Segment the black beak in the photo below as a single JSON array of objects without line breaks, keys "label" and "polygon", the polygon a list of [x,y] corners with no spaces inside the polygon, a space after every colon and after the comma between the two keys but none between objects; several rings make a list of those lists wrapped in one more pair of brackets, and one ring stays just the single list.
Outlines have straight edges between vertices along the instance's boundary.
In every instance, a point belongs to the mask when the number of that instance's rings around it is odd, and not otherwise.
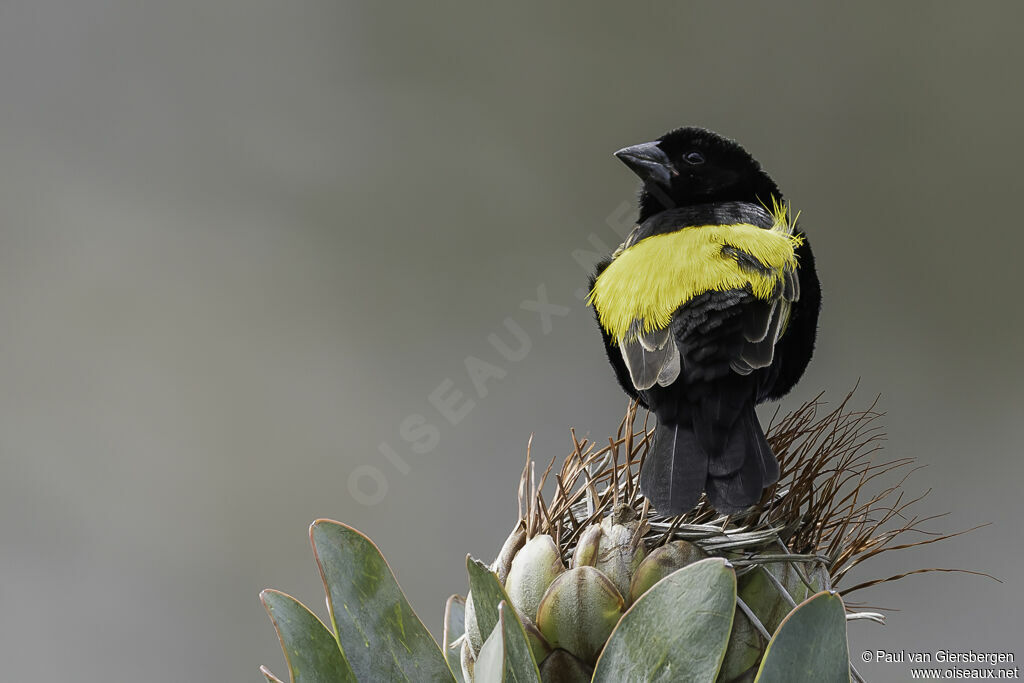
[{"label": "black beak", "polygon": [[667,190],[670,186],[672,176],[678,175],[678,171],[674,167],[669,159],[656,142],[648,142],[624,148],[614,154],[645,182],[651,182],[658,185]]}]

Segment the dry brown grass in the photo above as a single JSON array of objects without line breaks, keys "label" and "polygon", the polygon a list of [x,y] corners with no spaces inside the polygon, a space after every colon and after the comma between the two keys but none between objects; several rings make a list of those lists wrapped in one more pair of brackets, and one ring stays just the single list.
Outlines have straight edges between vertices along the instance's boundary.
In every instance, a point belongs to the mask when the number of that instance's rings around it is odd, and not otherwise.
[{"label": "dry brown grass", "polygon": [[[600,445],[580,439],[571,431],[573,449],[556,471],[553,457],[538,479],[530,445],[519,489],[520,524],[530,536],[544,532],[553,536],[567,559],[584,528],[622,505],[631,509],[642,519],[638,532],[650,548],[678,538],[694,542],[713,554],[728,553],[736,566],[773,559],[824,564],[834,587],[841,583],[853,567],[881,554],[951,539],[974,529],[943,533],[925,528],[944,514],[921,516],[913,511],[927,495],[909,496],[903,486],[918,468],[913,458],[886,459],[880,455],[885,437],[876,400],[862,411],[850,407],[856,389],[831,408],[819,395],[780,419],[773,418],[766,435],[780,461],[780,482],[766,489],[759,504],[739,515],[721,517],[704,499],[688,514],[672,518],[661,517],[638,492],[638,476],[654,435],[644,411],[642,424],[637,405],[631,404],[614,437]],[[838,589],[842,595],[914,574],[951,571],[981,574],[965,569],[923,568]]]}]

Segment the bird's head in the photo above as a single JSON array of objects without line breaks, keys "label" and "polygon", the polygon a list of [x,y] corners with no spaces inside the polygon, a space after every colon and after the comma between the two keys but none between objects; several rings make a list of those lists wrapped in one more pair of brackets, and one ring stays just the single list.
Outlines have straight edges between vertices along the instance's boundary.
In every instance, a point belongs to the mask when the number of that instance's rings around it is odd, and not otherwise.
[{"label": "bird's head", "polygon": [[741,201],[771,205],[772,199],[782,202],[782,195],[775,183],[761,168],[759,163],[740,145],[709,130],[693,127],[686,127],[671,131],[654,141],[631,146],[618,151],[614,154],[644,181],[640,197],[640,221],[663,210],[690,205],[731,201]]}]

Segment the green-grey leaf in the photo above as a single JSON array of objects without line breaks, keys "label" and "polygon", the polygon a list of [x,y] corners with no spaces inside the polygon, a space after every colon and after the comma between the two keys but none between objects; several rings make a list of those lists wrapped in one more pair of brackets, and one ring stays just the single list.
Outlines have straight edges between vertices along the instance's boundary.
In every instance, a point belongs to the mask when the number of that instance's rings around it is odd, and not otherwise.
[{"label": "green-grey leaf", "polygon": [[261,666],[260,669],[261,672],[264,676],[268,683],[284,683],[265,666]]},{"label": "green-grey leaf", "polygon": [[483,643],[485,633],[480,630],[478,622],[476,618],[475,604],[472,591],[467,592],[464,620],[465,624],[465,631],[471,652],[475,657]]},{"label": "green-grey leaf", "polygon": [[457,683],[465,683],[462,672],[460,647],[453,648],[451,644],[465,633],[465,610],[466,604],[465,599],[457,595],[452,595],[448,600],[445,607],[444,623],[442,645],[442,650]]},{"label": "green-grey leaf", "polygon": [[841,598],[835,593],[824,591],[816,594],[799,605],[785,618],[769,644],[756,679],[756,683],[850,683],[850,669],[845,611]]},{"label": "green-grey leaf", "polygon": [[409,681],[415,683],[455,680],[440,649],[407,601],[387,563],[374,543],[361,533],[343,524],[328,520],[317,520],[310,528],[311,540],[328,596],[328,605],[335,632],[346,659],[360,681]]},{"label": "green-grey leaf", "polygon": [[[493,633],[494,628],[504,620],[503,636],[506,665],[505,679],[518,683],[539,683],[540,678],[523,625],[510,607],[511,602],[497,578],[486,565],[467,556],[467,568],[474,607],[475,617],[481,633]],[[478,656],[477,667],[477,679],[479,680],[480,673]]]},{"label": "green-grey leaf", "polygon": [[460,661],[463,681],[470,682],[475,681],[474,670],[475,660],[470,643],[468,639],[463,641],[460,654]]},{"label": "green-grey leaf", "polygon": [[274,590],[264,590],[260,596],[278,634],[293,683],[353,683],[357,680],[334,636],[315,614],[291,596]]},{"label": "green-grey leaf", "polygon": [[736,577],[731,565],[721,558],[709,558],[687,566],[671,574],[650,588],[626,613],[616,627],[597,663],[593,681],[613,683],[628,680],[659,681],[692,681],[696,683],[709,683],[715,680],[723,659],[733,621],[736,593]]},{"label": "green-grey leaf", "polygon": [[484,642],[475,663],[474,675],[475,683],[503,683],[507,674],[506,653],[501,625],[497,624],[493,629],[488,637]]},{"label": "green-grey leaf", "polygon": [[507,670],[505,680],[516,683],[539,683],[539,672],[536,662],[533,657],[533,648],[526,633],[525,628],[508,602],[503,601],[499,606],[499,623],[503,633]]}]

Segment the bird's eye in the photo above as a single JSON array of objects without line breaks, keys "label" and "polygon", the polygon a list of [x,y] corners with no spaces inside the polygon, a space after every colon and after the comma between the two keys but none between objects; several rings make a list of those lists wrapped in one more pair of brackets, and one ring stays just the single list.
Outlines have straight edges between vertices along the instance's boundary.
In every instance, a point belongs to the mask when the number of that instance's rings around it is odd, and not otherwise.
[{"label": "bird's eye", "polygon": [[692,165],[697,165],[702,164],[706,161],[704,157],[700,152],[692,151],[687,153],[684,158],[686,162]]}]

